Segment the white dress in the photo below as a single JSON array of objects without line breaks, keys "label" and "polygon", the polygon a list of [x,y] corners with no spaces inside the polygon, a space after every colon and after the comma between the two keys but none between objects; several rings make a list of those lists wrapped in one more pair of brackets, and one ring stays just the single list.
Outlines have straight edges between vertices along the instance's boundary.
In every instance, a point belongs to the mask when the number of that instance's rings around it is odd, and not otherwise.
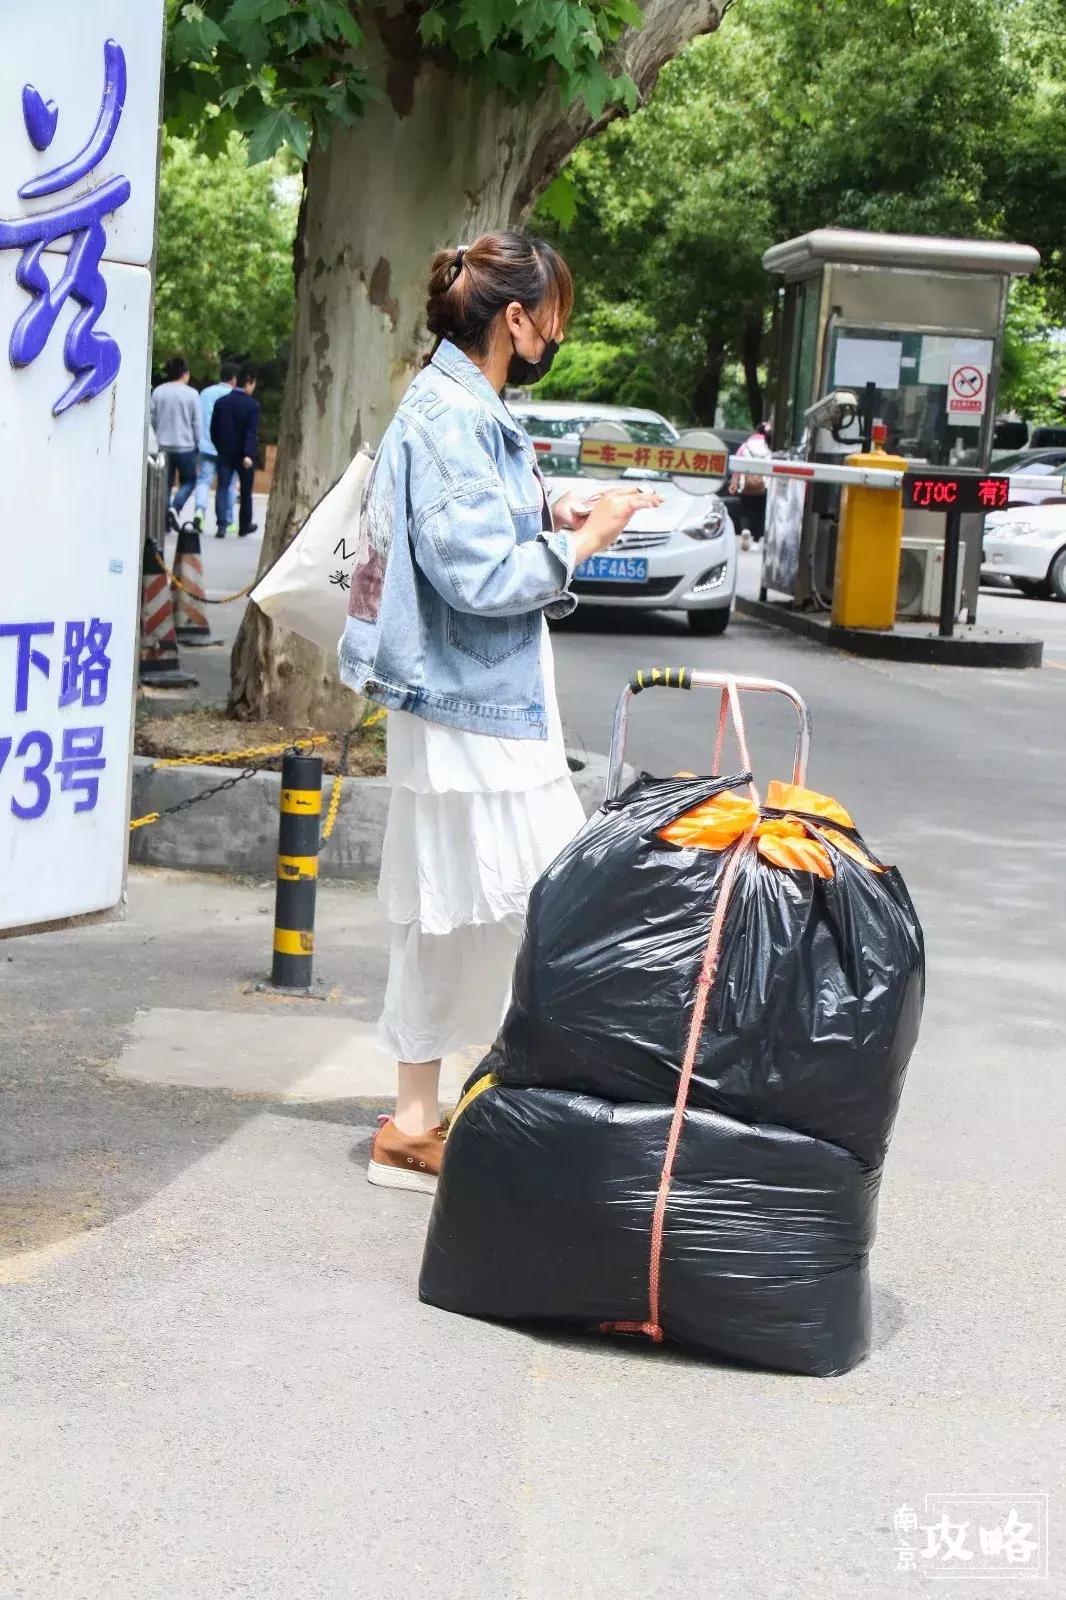
[{"label": "white dress", "polygon": [[512,739],[457,730],[402,712],[389,713],[387,775],[392,789],[378,893],[390,926],[390,965],[384,1008],[377,1033],[380,1047],[404,1062],[430,1061],[471,1045],[493,1041],[507,1005],[529,894],[539,876],[585,822],[568,767],[556,694],[550,635],[542,620],[541,658],[548,729],[547,740]]}]

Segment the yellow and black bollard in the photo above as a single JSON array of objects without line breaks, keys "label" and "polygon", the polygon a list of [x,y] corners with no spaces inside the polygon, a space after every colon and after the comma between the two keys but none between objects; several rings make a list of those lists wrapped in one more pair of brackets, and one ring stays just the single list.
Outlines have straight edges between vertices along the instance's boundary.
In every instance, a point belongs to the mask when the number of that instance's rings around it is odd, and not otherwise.
[{"label": "yellow and black bollard", "polygon": [[316,756],[287,753],[283,759],[281,780],[279,842],[277,860],[276,904],[271,984],[277,988],[309,990],[313,971],[314,926],[322,796],[322,759]]}]

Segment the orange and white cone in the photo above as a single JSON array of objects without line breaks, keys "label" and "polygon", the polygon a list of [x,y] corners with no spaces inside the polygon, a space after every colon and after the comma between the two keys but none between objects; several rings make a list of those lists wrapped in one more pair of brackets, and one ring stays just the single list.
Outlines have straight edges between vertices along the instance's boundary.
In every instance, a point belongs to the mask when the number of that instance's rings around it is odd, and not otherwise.
[{"label": "orange and white cone", "polygon": [[199,531],[193,523],[184,523],[179,530],[173,570],[175,582],[172,587],[175,629],[178,639],[185,644],[196,646],[214,643],[207,617],[201,606],[206,599],[203,584],[203,566]]},{"label": "orange and white cone", "polygon": [[168,580],[161,560],[151,540],[146,536],[143,551],[141,597],[141,632],[139,662],[139,683],[151,687],[188,687],[197,685],[198,680],[181,669]]}]

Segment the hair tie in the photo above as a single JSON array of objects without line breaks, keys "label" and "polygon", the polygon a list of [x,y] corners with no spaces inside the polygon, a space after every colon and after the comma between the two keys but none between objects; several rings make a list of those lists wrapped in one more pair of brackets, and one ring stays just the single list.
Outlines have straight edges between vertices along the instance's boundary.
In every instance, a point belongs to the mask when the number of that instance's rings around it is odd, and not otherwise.
[{"label": "hair tie", "polygon": [[456,282],[462,271],[464,255],[469,247],[464,244],[458,246],[456,252],[452,266],[453,274],[448,287],[452,287]]}]

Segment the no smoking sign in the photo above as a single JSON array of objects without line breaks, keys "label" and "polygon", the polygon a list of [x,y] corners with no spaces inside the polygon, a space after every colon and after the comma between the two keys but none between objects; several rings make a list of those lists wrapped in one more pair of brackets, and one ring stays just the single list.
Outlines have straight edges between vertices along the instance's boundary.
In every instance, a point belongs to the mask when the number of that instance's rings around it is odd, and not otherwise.
[{"label": "no smoking sign", "polygon": [[987,402],[988,378],[987,369],[968,363],[952,366],[949,375],[947,412],[949,417],[966,418],[980,417],[984,414]]}]

